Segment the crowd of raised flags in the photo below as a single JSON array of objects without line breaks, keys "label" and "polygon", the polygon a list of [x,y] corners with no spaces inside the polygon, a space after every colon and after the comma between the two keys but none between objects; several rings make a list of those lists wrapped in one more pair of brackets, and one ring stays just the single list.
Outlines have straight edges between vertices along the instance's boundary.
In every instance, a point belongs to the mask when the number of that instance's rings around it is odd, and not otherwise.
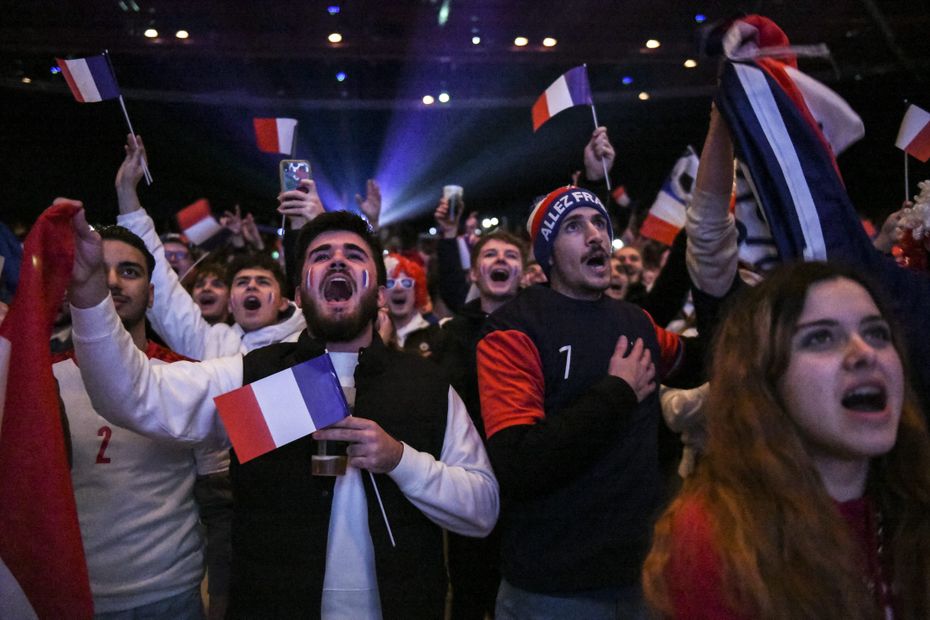
[{"label": "crowd of raised flags", "polygon": [[[49,327],[66,289],[74,253],[70,219],[78,206],[68,202],[54,205],[39,218],[26,241],[17,298],[0,330],[0,600],[0,617],[16,604],[11,579],[21,588],[37,617],[91,618],[92,607],[48,345]],[[716,101],[731,130],[742,170],[775,235],[771,240],[781,258],[802,257],[807,260],[834,258],[825,248],[850,248],[853,244],[835,240],[865,236],[839,175],[835,155],[863,136],[862,121],[837,94],[798,70],[789,41],[764,41],[743,36],[743,46],[725,50],[731,59],[722,73]],[[333,412],[347,412],[344,396],[325,355],[217,398],[216,405],[241,460],[246,461],[335,421]],[[688,145],[662,186],[640,229],[641,235],[669,245],[685,224],[685,215],[699,164],[695,150]],[[131,132],[131,125],[108,53],[76,59],[56,59],[64,78],[77,102],[90,103],[118,99]],[[590,106],[597,126],[593,95],[585,65],[569,69],[544,90],[530,110],[534,132],[560,112],[574,106]],[[254,118],[256,147],[264,153],[295,155],[298,120],[290,118]],[[913,104],[907,107],[895,145],[923,163],[930,159],[930,113]],[[188,240],[202,246],[223,229],[204,198],[179,211],[176,219]],[[623,207],[630,203],[621,185],[613,192],[614,200]],[[750,29],[761,25],[750,17],[740,27]],[[764,49],[779,49],[779,57],[762,56]],[[268,411],[288,411],[285,417],[265,415]],[[320,405],[320,393],[330,394],[325,407]]]}]

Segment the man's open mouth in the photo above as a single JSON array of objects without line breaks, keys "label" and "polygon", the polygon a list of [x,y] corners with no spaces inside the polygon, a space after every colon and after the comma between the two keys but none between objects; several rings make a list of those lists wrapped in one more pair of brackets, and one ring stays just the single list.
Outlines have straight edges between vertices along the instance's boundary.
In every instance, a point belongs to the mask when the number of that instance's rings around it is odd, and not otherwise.
[{"label": "man's open mouth", "polygon": [[348,278],[343,275],[333,275],[324,282],[322,289],[323,297],[326,301],[337,302],[345,301],[351,298],[352,294],[352,286]]},{"label": "man's open mouth", "polygon": [[251,295],[246,297],[243,301],[243,308],[250,311],[258,310],[262,304],[260,299],[253,295]]},{"label": "man's open mouth", "polygon": [[217,301],[217,296],[212,293],[202,293],[198,298],[198,302],[203,305],[211,305]]},{"label": "man's open mouth", "polygon": [[491,270],[489,274],[491,281],[498,282],[505,282],[510,279],[511,273],[510,269],[503,267],[496,267]]},{"label": "man's open mouth", "polygon": [[592,253],[585,257],[583,261],[585,265],[595,267],[604,267],[607,263],[607,254],[601,251],[597,251]]}]

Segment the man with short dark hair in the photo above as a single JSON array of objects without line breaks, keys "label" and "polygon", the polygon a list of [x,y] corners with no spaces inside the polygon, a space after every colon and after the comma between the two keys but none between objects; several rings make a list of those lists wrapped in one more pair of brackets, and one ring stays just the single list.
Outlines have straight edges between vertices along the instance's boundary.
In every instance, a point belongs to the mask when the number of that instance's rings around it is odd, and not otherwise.
[{"label": "man with short dark hair", "polygon": [[[92,407],[72,350],[56,356],[53,368],[68,421],[73,456],[72,479],[97,618],[122,617],[131,612],[153,618],[202,618],[200,587],[204,567],[203,544],[194,489],[226,471],[229,461],[228,452],[221,446],[199,448],[153,440],[104,420]],[[184,358],[146,338],[145,313],[153,294],[150,276],[155,261],[140,238],[120,226],[99,228],[108,288],[119,320],[130,335],[132,344],[152,364],[168,364]],[[215,594],[222,597],[222,576],[217,573]],[[122,375],[111,366],[109,372],[122,381]]]},{"label": "man with short dark hair", "polygon": [[229,316],[229,286],[226,265],[218,261],[200,263],[195,269],[195,273],[189,286],[189,291],[193,300],[198,306],[205,321],[212,325],[220,322],[226,323]]},{"label": "man with short dark hair", "polygon": [[477,351],[481,405],[489,451],[505,502],[499,527],[502,537],[502,581],[496,608],[496,618],[621,618],[645,616],[638,585],[641,563],[648,548],[652,519],[663,493],[656,448],[660,415],[656,384],[677,372],[697,384],[691,365],[701,362],[700,350],[658,327],[641,308],[603,295],[611,279],[610,252],[612,233],[609,215],[599,199],[588,190],[570,186],[553,191],[537,204],[527,223],[535,255],[551,284],[530,287],[489,317]]},{"label": "man with short dark hair", "polygon": [[[442,528],[465,535],[484,536],[493,528],[498,510],[497,484],[479,437],[461,400],[433,363],[386,348],[373,328],[386,281],[380,246],[362,219],[347,213],[325,213],[303,227],[297,246],[303,261],[298,290],[308,327],[296,342],[279,343],[237,356],[175,366],[150,367],[135,353],[109,307],[99,268],[99,241],[75,219],[77,255],[70,297],[75,326],[74,337],[95,405],[111,420],[153,435],[190,442],[227,438],[211,398],[328,352],[354,414],[337,424],[240,464],[233,449],[231,472],[235,496],[230,617],[433,618],[442,616],[447,588],[441,541]],[[346,474],[335,479],[312,476],[309,463],[319,440],[349,442]],[[114,363],[125,369],[127,376],[116,378],[106,371]]]}]

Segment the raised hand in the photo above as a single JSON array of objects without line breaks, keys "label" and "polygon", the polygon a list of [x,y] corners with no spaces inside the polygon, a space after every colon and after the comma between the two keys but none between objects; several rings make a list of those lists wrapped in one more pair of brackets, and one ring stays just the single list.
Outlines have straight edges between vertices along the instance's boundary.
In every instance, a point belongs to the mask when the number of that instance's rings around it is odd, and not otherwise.
[{"label": "raised hand", "polygon": [[382,207],[382,198],[379,184],[373,179],[369,179],[366,184],[366,196],[363,198],[360,194],[356,194],[355,199],[358,206],[369,222],[373,229],[377,229]]},{"label": "raised hand", "polygon": [[463,209],[460,208],[453,218],[449,211],[449,203],[447,198],[442,197],[439,202],[437,208],[434,213],[434,217],[443,238],[452,239],[456,237],[461,216]]},{"label": "raised hand", "polygon": [[[80,209],[74,216],[72,222],[75,244],[75,252],[69,296],[70,303],[79,308],[85,308],[95,306],[109,295],[103,261],[103,244],[100,235],[88,225],[84,210]],[[82,203],[63,198],[57,198],[53,204],[59,204],[63,201],[72,202],[82,207]]]},{"label": "raised hand", "polygon": [[312,179],[302,179],[297,189],[280,193],[277,198],[279,202],[278,212],[284,214],[290,219],[292,228],[299,228],[304,224],[324,212],[324,208],[317,191],[315,183]]},{"label": "raised hand", "polygon": [[584,161],[586,178],[590,181],[598,181],[604,178],[606,169],[607,171],[611,170],[615,159],[615,152],[613,147],[609,140],[606,127],[601,126],[594,131],[584,150]]},{"label": "raised hand", "polygon": [[132,212],[141,208],[137,193],[137,187],[140,180],[144,177],[145,148],[141,136],[135,136],[127,133],[127,141],[124,148],[126,155],[116,175],[115,182],[120,214]]}]

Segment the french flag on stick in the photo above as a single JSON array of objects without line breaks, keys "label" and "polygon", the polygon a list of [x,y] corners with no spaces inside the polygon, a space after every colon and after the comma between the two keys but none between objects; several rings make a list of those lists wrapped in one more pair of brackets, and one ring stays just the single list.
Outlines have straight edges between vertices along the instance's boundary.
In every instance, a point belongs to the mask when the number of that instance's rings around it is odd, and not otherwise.
[{"label": "french flag on stick", "polygon": [[686,207],[691,198],[693,185],[696,177],[699,160],[692,147],[688,146],[685,152],[676,163],[671,173],[661,188],[640,229],[640,235],[653,239],[669,246],[673,244],[675,238],[686,222]]},{"label": "french flag on stick", "polygon": [[200,199],[178,212],[176,216],[179,226],[187,238],[193,243],[200,246],[224,229],[211,213],[209,200],[205,199]]},{"label": "french flag on stick", "polygon": [[923,162],[927,162],[930,157],[930,113],[912,104],[908,108],[902,121],[895,144],[899,148]]},{"label": "french flag on stick", "polygon": [[293,154],[294,138],[298,121],[291,118],[254,118],[253,122],[255,130],[257,145],[260,151],[270,153]]},{"label": "french flag on stick", "polygon": [[532,107],[532,116],[534,132],[553,116],[568,108],[579,105],[592,105],[593,101],[585,64],[571,69],[558,78],[538,99]]},{"label": "french flag on stick", "polygon": [[56,57],[56,61],[75,99],[82,103],[89,103],[118,98],[120,94],[116,79],[106,55],[101,54],[94,56],[69,60]]},{"label": "french flag on stick", "polygon": [[349,409],[329,355],[325,354],[259,380],[215,398],[214,401],[240,462],[245,462],[308,435],[314,431],[336,423],[349,415]]}]

